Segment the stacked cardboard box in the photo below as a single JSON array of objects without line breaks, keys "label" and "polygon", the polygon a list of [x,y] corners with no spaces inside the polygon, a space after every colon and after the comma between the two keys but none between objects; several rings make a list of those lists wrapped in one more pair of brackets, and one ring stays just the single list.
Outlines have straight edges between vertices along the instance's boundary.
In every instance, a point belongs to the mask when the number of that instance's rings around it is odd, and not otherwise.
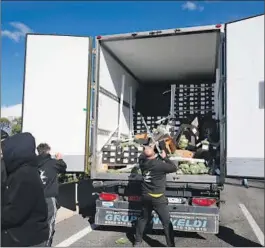
[{"label": "stacked cardboard box", "polygon": [[102,151],[103,153],[102,159],[102,163],[109,164],[115,164],[120,165],[133,164],[138,163],[138,158],[142,152],[144,148],[135,146],[134,145],[124,146],[107,145],[105,146],[104,146]]},{"label": "stacked cardboard box", "polygon": [[[142,123],[142,118],[140,113],[138,111],[135,115],[134,120],[134,133],[137,134],[144,133],[146,132],[146,128],[143,122]],[[150,130],[151,130],[157,126],[156,121],[157,121],[167,116],[144,116],[146,123]]]}]

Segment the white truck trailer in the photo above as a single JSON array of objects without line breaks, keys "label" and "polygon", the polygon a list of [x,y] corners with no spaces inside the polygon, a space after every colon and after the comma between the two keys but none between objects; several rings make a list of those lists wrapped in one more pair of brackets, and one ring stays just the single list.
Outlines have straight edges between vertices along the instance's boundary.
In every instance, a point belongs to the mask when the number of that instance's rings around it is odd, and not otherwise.
[{"label": "white truck trailer", "polygon": [[[35,137],[37,143],[46,142],[50,144],[54,152],[59,151],[63,153],[70,172],[83,172],[89,167],[90,171],[88,179],[79,183],[88,186],[86,195],[78,198],[80,210],[87,207],[90,216],[95,218],[95,223],[101,225],[132,226],[139,213],[140,205],[137,200],[140,193],[139,187],[141,176],[127,173],[109,173],[103,170],[100,155],[101,149],[109,138],[109,134],[115,131],[120,123],[119,133],[123,136],[131,136],[133,123],[136,131],[141,132],[135,111],[139,93],[148,92],[154,96],[151,105],[153,113],[151,118],[161,118],[173,112],[175,116],[177,130],[179,121],[190,116],[202,115],[211,115],[218,123],[220,145],[218,161],[219,173],[212,175],[183,175],[169,174],[167,180],[167,193],[174,230],[198,232],[218,233],[219,228],[220,194],[223,188],[227,173],[234,174],[239,171],[243,177],[255,177],[255,170],[263,175],[264,153],[264,14],[229,23],[205,26],[101,36],[96,36],[94,48],[92,38],[68,35],[28,34],[26,38],[25,68],[23,102],[23,131],[30,131]],[[176,90],[164,98],[157,100],[156,96],[170,89],[173,84]],[[153,228],[162,228],[156,216],[153,216]],[[150,106],[150,101],[142,99],[140,105]]]}]

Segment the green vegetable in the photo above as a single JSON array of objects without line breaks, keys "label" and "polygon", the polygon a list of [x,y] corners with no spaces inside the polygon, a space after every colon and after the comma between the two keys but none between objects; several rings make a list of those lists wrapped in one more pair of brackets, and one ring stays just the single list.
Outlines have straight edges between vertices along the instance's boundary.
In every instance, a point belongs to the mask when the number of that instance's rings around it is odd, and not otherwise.
[{"label": "green vegetable", "polygon": [[204,163],[200,162],[199,161],[198,166],[201,168],[205,168],[206,167]]},{"label": "green vegetable", "polygon": [[186,170],[182,170],[184,174],[191,174],[191,173],[190,169]]},{"label": "green vegetable", "polygon": [[190,164],[190,168],[191,174],[199,174],[199,167],[195,162],[194,164]]},{"label": "green vegetable", "polygon": [[141,174],[141,172],[139,168],[134,167],[134,168],[131,169],[131,173],[134,174]]},{"label": "green vegetable", "polygon": [[206,168],[202,170],[202,174],[208,174],[209,170],[209,168],[205,167]]},{"label": "green vegetable", "polygon": [[181,169],[185,169],[188,170],[190,168],[188,163],[184,163],[180,164],[179,168]]},{"label": "green vegetable", "polygon": [[189,141],[186,137],[185,135],[181,135],[178,145],[179,148],[182,149],[186,149],[189,143]]},{"label": "green vegetable", "polygon": [[190,174],[190,168],[188,163],[183,163],[179,165],[179,169],[184,173],[182,174]]},{"label": "green vegetable", "polygon": [[209,145],[210,144],[209,141],[207,141],[206,139],[200,142],[205,145]]},{"label": "green vegetable", "polygon": [[178,169],[176,173],[178,175],[183,175],[184,174],[182,170],[180,169]]},{"label": "green vegetable", "polygon": [[120,238],[114,242],[117,244],[124,244],[128,243],[128,239],[124,238]]},{"label": "green vegetable", "polygon": [[199,174],[207,174],[209,170],[209,168],[207,168],[205,164],[201,162],[198,163],[199,170]]}]

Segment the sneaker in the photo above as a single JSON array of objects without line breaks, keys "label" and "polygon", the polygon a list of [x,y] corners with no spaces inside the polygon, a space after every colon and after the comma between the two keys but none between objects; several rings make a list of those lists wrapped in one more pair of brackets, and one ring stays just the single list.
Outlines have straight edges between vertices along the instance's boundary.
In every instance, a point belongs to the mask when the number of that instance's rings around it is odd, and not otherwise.
[{"label": "sneaker", "polygon": [[135,241],[137,242],[134,243],[134,247],[142,247],[142,242]]}]

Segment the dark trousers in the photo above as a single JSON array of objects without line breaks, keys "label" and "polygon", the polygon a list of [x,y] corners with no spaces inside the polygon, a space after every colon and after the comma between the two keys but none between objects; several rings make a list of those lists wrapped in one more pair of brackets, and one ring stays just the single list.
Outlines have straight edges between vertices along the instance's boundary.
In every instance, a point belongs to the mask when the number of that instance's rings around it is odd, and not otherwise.
[{"label": "dark trousers", "polygon": [[136,226],[136,229],[135,242],[142,242],[142,239],[144,231],[146,226],[152,219],[152,213],[153,209],[157,214],[159,218],[162,223],[164,229],[164,233],[166,238],[166,242],[169,247],[175,246],[174,241],[174,235],[173,228],[172,224],[170,220],[170,216],[169,211],[167,198],[164,195],[158,198],[155,198],[148,195],[144,195],[142,201],[142,211],[141,215],[138,219]]},{"label": "dark trousers", "polygon": [[49,233],[49,237],[46,246],[51,247],[53,239],[53,238],[55,231],[55,225],[57,210],[57,206],[56,199],[53,197],[49,197],[51,198],[46,198],[46,201],[48,209],[48,217]]}]

